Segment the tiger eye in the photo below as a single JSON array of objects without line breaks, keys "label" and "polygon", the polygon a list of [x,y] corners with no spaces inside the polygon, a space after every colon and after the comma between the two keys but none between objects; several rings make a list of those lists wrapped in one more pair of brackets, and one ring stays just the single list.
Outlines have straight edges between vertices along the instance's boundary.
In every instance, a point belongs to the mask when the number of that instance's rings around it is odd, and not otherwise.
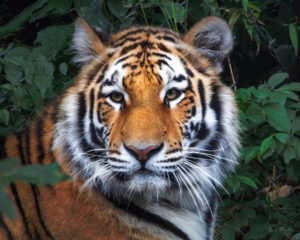
[{"label": "tiger eye", "polygon": [[117,103],[119,103],[123,102],[124,98],[123,94],[119,92],[112,92],[110,95],[111,100]]},{"label": "tiger eye", "polygon": [[171,89],[169,89],[166,93],[166,98],[169,100],[173,100],[177,98],[178,96],[179,98],[180,92],[178,89],[174,88]]}]

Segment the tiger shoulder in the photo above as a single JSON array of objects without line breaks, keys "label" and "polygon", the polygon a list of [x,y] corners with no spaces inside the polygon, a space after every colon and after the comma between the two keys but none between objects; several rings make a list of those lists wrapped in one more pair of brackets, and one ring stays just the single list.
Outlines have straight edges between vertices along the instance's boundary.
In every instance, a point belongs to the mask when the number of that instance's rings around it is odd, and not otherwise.
[{"label": "tiger shoulder", "polygon": [[103,33],[96,31],[81,18],[76,21],[72,47],[76,50],[75,61],[82,67],[75,83],[51,104],[22,132],[6,138],[2,147],[3,156],[20,158],[20,164],[46,164],[58,162],[63,171],[71,177],[72,181],[61,182],[54,186],[38,186],[28,183],[15,182],[6,188],[17,210],[15,224],[5,216],[0,216],[0,239],[16,240],[45,239],[54,240],[83,239],[120,239],[163,240],[167,239],[202,240],[212,240],[219,197],[217,190],[226,176],[233,171],[237,161],[239,142],[239,130],[236,104],[232,90],[219,80],[223,61],[233,48],[232,34],[226,22],[216,17],[208,17],[197,23],[182,37],[168,29],[152,27],[133,27],[107,37]]}]

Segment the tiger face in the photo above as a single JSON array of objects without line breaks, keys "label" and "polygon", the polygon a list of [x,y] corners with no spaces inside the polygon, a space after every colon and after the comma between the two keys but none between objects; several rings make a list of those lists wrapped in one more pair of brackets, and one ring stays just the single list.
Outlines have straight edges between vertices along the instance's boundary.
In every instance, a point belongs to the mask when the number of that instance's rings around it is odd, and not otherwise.
[{"label": "tiger face", "polygon": [[67,160],[67,165],[71,174],[82,179],[84,187],[121,199],[165,199],[179,202],[183,200],[194,202],[196,207],[207,202],[208,197],[216,195],[216,186],[221,184],[223,178],[235,166],[238,146],[238,124],[234,97],[230,89],[221,83],[218,76],[222,69],[222,62],[232,48],[232,36],[227,24],[219,18],[211,17],[200,21],[182,38],[173,32],[165,29],[149,27],[134,27],[116,34],[104,40],[102,33],[98,34],[83,20],[77,21],[73,47],[77,50],[75,61],[84,65],[77,80],[64,96],[59,111],[54,149],[64,156],[61,161]]}]

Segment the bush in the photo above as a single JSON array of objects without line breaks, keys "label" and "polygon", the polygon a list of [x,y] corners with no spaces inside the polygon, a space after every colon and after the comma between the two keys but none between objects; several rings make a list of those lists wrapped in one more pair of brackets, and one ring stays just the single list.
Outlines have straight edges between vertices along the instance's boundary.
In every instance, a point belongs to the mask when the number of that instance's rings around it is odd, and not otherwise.
[{"label": "bush", "polygon": [[[226,84],[238,89],[236,95],[240,111],[243,149],[241,153],[240,162],[235,174],[226,180],[226,188],[230,195],[222,192],[223,203],[220,208],[216,235],[216,239],[299,239],[300,223],[300,196],[299,191],[300,179],[300,149],[299,82],[300,70],[299,66],[298,29],[296,14],[300,9],[300,2],[293,1],[268,0],[264,1],[246,0],[230,0],[226,1],[208,0],[199,1],[195,0],[180,1],[160,0],[145,1],[139,0],[95,0],[91,1],[77,0],[31,0],[29,5],[25,1],[16,6],[13,1],[4,0],[0,4],[0,81],[0,135],[4,136],[21,131],[28,121],[40,111],[45,104],[54,99],[73,82],[79,70],[71,63],[72,51],[68,48],[73,31],[73,23],[78,15],[83,17],[92,25],[106,31],[111,32],[137,24],[155,25],[170,28],[180,33],[184,33],[198,20],[209,15],[217,15],[226,19],[232,28],[235,38],[235,48],[232,54],[224,63],[225,68],[222,78]],[[46,174],[38,174],[39,171],[30,171],[32,175],[21,175],[13,160],[10,165],[7,161],[2,161],[0,167],[0,211],[13,218],[13,209],[2,188],[14,179],[42,184],[55,182],[66,178],[57,171],[57,166],[50,166],[44,172],[56,177],[54,182],[50,182]]]}]

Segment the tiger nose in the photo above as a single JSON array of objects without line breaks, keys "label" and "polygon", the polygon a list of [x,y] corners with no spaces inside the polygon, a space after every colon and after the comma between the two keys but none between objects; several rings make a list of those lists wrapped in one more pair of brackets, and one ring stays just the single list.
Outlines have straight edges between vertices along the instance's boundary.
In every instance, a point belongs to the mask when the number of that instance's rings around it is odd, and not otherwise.
[{"label": "tiger nose", "polygon": [[124,144],[125,149],[132,155],[137,159],[140,161],[146,161],[152,157],[150,156],[152,156],[159,152],[163,147],[163,143],[162,143],[159,145],[149,146],[149,147],[142,149],[140,149],[134,146],[127,146]]}]

